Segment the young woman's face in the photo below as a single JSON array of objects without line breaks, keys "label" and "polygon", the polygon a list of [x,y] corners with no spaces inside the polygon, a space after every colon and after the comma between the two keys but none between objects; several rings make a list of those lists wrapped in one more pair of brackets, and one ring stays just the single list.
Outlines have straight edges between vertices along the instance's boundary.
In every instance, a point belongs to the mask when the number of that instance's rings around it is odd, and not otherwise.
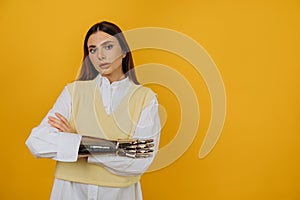
[{"label": "young woman's face", "polygon": [[102,31],[98,31],[91,35],[88,40],[87,44],[89,52],[89,57],[96,70],[103,76],[107,77],[111,82],[118,80],[122,78],[124,74],[122,70],[122,58],[126,57],[126,52],[123,52],[119,43],[116,38]]}]

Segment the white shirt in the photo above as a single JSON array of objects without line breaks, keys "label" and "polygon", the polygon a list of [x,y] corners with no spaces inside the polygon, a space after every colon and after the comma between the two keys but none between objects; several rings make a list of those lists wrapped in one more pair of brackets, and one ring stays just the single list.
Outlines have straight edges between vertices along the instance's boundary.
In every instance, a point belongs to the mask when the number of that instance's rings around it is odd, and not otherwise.
[{"label": "white shirt", "polygon": [[[70,120],[71,103],[71,96],[66,86],[55,103],[53,107],[39,125],[33,129],[26,143],[32,154],[36,157],[50,158],[58,161],[67,162],[75,162],[78,157],[78,150],[82,136],[78,134],[60,132],[55,128],[51,127],[48,123],[48,116],[55,116],[54,113],[58,112]],[[87,200],[85,199],[94,200],[141,200],[142,198],[141,186],[139,182],[128,187],[124,188],[117,188],[96,186],[55,179],[50,199],[55,200]],[[141,159],[135,159],[123,157],[109,156],[88,156],[88,162],[101,165],[110,171],[115,174],[127,176],[141,174],[145,172],[153,160],[154,156],[149,158]],[[127,78],[114,82],[111,85],[107,78],[97,75],[96,82],[101,94],[103,104],[108,115],[111,114],[118,105],[133,83]],[[148,106],[143,109],[136,129],[133,135],[134,138],[154,138],[155,148],[157,152],[159,142],[160,130],[160,120],[158,114],[158,104],[155,96]]]}]

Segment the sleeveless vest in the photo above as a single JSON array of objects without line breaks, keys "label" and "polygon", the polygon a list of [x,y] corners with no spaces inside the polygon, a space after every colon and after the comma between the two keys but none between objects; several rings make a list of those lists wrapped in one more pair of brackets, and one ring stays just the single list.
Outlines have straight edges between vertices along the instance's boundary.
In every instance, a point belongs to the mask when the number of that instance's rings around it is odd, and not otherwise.
[{"label": "sleeveless vest", "polygon": [[[141,113],[145,106],[147,106],[155,95],[150,89],[139,85],[132,84],[118,106],[112,114],[108,115],[107,114],[103,105],[101,95],[95,79],[90,81],[76,81],[68,85],[68,88],[72,98],[71,115],[70,123],[79,135],[90,136],[103,138],[112,140],[121,139],[128,139],[132,137]],[[140,176],[124,176],[116,175],[99,165],[88,163],[86,158],[78,158],[77,162],[61,162],[57,161],[55,173],[55,178],[71,181],[102,186],[117,187],[126,187],[139,181]]]}]

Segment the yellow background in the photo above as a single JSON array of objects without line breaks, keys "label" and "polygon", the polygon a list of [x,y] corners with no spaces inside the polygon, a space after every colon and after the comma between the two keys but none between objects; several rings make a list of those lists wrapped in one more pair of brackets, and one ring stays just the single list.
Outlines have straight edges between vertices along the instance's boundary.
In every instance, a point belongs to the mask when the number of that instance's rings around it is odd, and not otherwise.
[{"label": "yellow background", "polygon": [[[0,4],[1,94],[1,164],[0,199],[49,199],[55,162],[47,159],[34,159],[24,144],[32,128],[40,122],[52,105],[66,83],[74,80],[82,58],[82,47],[84,35],[89,27],[98,21],[107,20],[116,23],[124,30],[148,26],[156,26],[177,30],[193,38],[207,50],[217,65],[223,78],[227,96],[227,115],[224,128],[219,141],[211,153],[203,159],[198,159],[198,153],[209,123],[210,113],[209,95],[202,79],[185,61],[169,53],[156,50],[142,50],[134,52],[136,65],[152,62],[162,63],[178,69],[191,83],[196,91],[201,111],[201,118],[197,135],[193,143],[183,156],[171,165],[158,171],[145,174],[142,179],[142,186],[145,200],[159,199],[250,200],[295,200],[300,199],[300,81],[299,77],[300,73],[300,0],[274,1],[199,1],[193,0],[179,1],[150,1],[146,3],[132,0],[122,1],[32,1],[2,0]],[[170,117],[162,133],[161,146],[167,144],[172,138],[177,129],[180,114],[177,101],[171,92],[158,86],[153,86]]]}]

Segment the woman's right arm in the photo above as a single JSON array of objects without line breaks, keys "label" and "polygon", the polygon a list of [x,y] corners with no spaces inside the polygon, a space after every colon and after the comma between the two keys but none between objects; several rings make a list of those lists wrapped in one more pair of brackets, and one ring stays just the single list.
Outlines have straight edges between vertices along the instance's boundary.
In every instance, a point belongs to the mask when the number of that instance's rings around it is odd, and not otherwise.
[{"label": "woman's right arm", "polygon": [[82,135],[66,132],[59,132],[59,130],[51,126],[48,122],[49,116],[56,117],[54,113],[59,113],[65,117],[68,121],[70,119],[71,101],[70,94],[66,86],[55,103],[53,107],[38,126],[32,129],[32,131],[30,135],[26,141],[26,145],[34,156],[40,158],[50,158],[58,161],[67,162],[75,162],[78,157],[78,151]]}]

